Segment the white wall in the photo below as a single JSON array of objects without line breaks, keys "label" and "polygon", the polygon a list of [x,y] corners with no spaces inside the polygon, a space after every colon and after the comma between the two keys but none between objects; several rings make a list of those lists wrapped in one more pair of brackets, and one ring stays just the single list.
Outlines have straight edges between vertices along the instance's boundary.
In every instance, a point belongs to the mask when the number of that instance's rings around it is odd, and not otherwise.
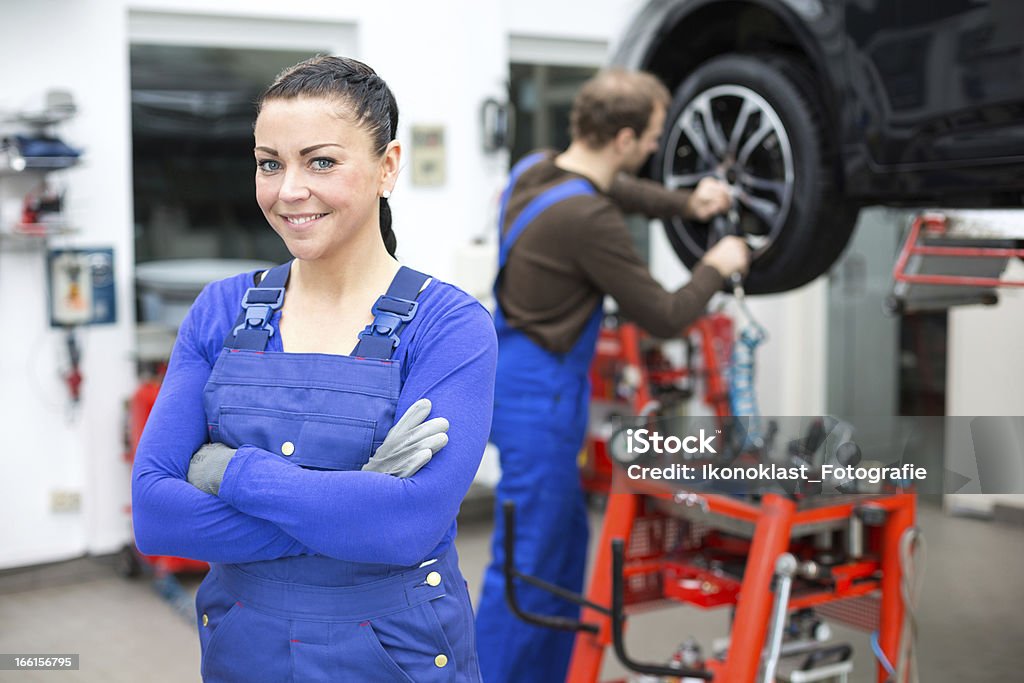
[{"label": "white wall", "polygon": [[500,0],[502,24],[510,36],[552,37],[558,39],[611,42],[625,27],[627,20],[642,3],[635,0],[573,0],[558,2],[539,0]]},{"label": "white wall", "polygon": [[392,200],[400,257],[408,264],[459,284],[453,248],[467,243],[473,237],[489,231],[508,165],[507,154],[486,155],[481,151],[480,104],[489,96],[504,101],[508,68],[500,17],[495,3],[461,0],[441,3],[398,3],[399,8],[367,16],[361,24],[362,56],[390,83],[398,99],[401,113],[399,138],[404,140],[408,151],[412,124],[443,124],[447,149],[446,184],[440,188],[412,186],[411,169],[406,167]]},{"label": "white wall", "polygon": [[[497,2],[450,0],[445,2],[341,3],[301,0],[282,3],[275,0],[36,0],[30,3],[5,3],[0,59],[6,70],[0,82],[0,111],[40,103],[44,90],[59,87],[72,91],[81,114],[59,131],[68,142],[86,149],[84,166],[68,173],[68,210],[83,230],[66,244],[115,247],[119,318],[117,325],[87,329],[83,334],[85,383],[79,412],[70,419],[61,379],[63,336],[47,328],[43,249],[13,251],[0,244],[0,283],[9,333],[0,337],[0,428],[4,441],[0,464],[0,569],[116,550],[128,540],[128,465],[122,459],[122,404],[134,388],[134,328],[129,75],[129,13],[149,19],[165,14],[208,18],[211,26],[224,26],[224,45],[238,45],[245,32],[223,18],[245,19],[244,27],[270,19],[290,35],[309,25],[355,25],[356,55],[370,64],[394,87],[401,110],[400,138],[408,144],[409,126],[420,123],[444,125],[447,144],[447,181],[441,188],[414,187],[408,171],[401,177],[393,202],[401,258],[444,279],[457,279],[453,251],[485,228],[504,176],[507,160],[481,152],[478,105],[487,96],[502,98],[507,77],[506,39]],[[78,491],[84,500],[81,512],[57,514],[50,511],[50,493],[55,489]]]},{"label": "white wall", "polygon": [[[1024,415],[1024,300],[1024,289],[1006,288],[999,291],[999,303],[994,306],[973,306],[950,309],[948,339],[950,360],[947,371],[947,415],[989,416]],[[1003,276],[1008,279],[1024,280],[1024,263],[1014,259]]]},{"label": "white wall", "polygon": [[[999,291],[1000,301],[995,307],[975,306],[951,309],[949,317],[947,383],[947,414],[951,416],[1024,416],[1024,289],[1005,288]],[[996,503],[1024,507],[1024,494],[986,495],[974,493],[947,497],[947,505],[954,509],[983,513],[989,512]],[[964,491],[978,490],[976,467],[971,458],[959,458],[948,466],[956,471],[975,480],[965,487]],[[1024,263],[1013,259],[1003,278],[1024,281]],[[964,442],[963,447],[971,454],[970,445]]]}]

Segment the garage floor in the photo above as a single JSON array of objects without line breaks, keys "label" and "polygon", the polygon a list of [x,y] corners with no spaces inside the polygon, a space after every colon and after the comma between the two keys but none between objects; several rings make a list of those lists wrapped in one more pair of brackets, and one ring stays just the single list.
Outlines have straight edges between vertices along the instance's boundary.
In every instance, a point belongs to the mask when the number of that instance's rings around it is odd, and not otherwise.
[{"label": "garage floor", "polygon": [[[129,582],[115,575],[109,562],[89,560],[29,571],[0,573],[0,653],[80,653],[80,672],[0,672],[0,681],[22,682],[175,683],[198,681],[198,645],[193,626],[158,595],[147,578]],[[1022,527],[947,516],[934,507],[921,506],[920,519],[928,544],[927,570],[919,620],[919,657],[922,683],[966,682],[979,683],[1019,681],[1024,668],[1024,531]],[[720,611],[706,613],[686,608],[674,608],[633,617],[626,642],[632,655],[641,660],[664,660],[687,635],[694,634],[707,650],[712,639],[726,633],[726,615]],[[489,522],[463,522],[457,542],[464,572],[475,595],[488,557]],[[865,634],[843,631],[844,640],[854,646],[857,664],[850,683],[874,682],[870,650]],[[605,668],[605,678],[623,676],[623,670],[609,656]],[[185,580],[186,591],[194,591],[199,579]]]}]

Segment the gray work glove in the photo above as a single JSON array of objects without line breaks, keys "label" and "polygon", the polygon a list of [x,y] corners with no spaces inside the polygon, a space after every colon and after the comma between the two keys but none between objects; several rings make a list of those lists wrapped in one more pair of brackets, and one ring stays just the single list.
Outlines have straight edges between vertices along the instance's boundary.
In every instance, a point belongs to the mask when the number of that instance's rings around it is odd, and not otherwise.
[{"label": "gray work glove", "polygon": [[192,455],[187,475],[188,482],[204,492],[217,495],[227,467],[237,450],[219,442],[205,444]]},{"label": "gray work glove", "polygon": [[424,421],[431,411],[431,402],[425,398],[414,402],[399,421],[393,426],[382,444],[361,470],[383,473],[402,478],[410,477],[430,461],[433,456],[448,443],[447,431],[450,423],[444,418],[435,418],[428,421]]},{"label": "gray work glove", "polygon": [[[399,421],[393,426],[382,444],[362,469],[404,478],[412,476],[428,462],[448,442],[447,431],[450,425],[444,417],[425,421],[432,407],[430,401],[424,398],[412,404]],[[227,466],[237,450],[222,443],[216,442],[203,445],[191,458],[187,479],[194,487],[217,496]]]}]

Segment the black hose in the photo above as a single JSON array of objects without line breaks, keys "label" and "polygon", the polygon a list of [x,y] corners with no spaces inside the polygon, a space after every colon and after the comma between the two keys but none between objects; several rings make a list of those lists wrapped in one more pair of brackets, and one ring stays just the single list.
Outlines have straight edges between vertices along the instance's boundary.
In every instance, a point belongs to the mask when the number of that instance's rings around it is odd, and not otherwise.
[{"label": "black hose", "polygon": [[641,673],[665,677],[713,679],[713,674],[705,670],[697,670],[682,668],[671,668],[667,666],[639,662],[633,659],[626,653],[625,649],[623,628],[624,624],[623,570],[624,562],[624,542],[620,539],[613,539],[612,544],[612,635],[615,652],[622,664],[629,669]]},{"label": "black hose", "polygon": [[536,587],[546,590],[567,601],[587,606],[608,614],[608,609],[588,601],[576,594],[532,576],[524,575],[515,568],[515,503],[507,500],[503,506],[505,529],[505,537],[504,541],[505,555],[503,570],[505,581],[505,596],[510,609],[516,617],[531,624],[557,630],[574,631],[585,631],[595,634],[599,632],[599,625],[565,617],[545,615],[525,611],[519,604],[515,588],[515,579],[519,578]]}]

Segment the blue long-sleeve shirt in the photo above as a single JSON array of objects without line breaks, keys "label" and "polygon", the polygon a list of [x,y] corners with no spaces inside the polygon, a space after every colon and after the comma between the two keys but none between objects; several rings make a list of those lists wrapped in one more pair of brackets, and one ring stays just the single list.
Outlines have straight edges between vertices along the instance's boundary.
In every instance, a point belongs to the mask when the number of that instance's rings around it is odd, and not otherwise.
[{"label": "blue long-sleeve shirt", "polygon": [[[493,324],[487,311],[474,299],[454,286],[433,279],[420,294],[418,314],[403,330],[395,358],[401,361],[402,383],[395,419],[422,396],[432,400],[432,415],[449,419],[449,443],[413,477],[403,479],[373,472],[305,470],[263,449],[243,444],[229,463],[218,496],[207,495],[186,481],[190,457],[207,439],[207,421],[201,395],[231,326],[235,323],[244,290],[254,282],[251,272],[208,285],[198,297],[181,326],[161,390],[137,449],[132,481],[134,531],[137,545],[143,553],[196,558],[213,562],[241,563],[314,553],[348,561],[412,565],[445,549],[455,537],[455,516],[477,470],[490,430],[497,347]],[[271,336],[266,352],[282,352],[280,335]],[[278,327],[280,311],[270,323]]]}]

